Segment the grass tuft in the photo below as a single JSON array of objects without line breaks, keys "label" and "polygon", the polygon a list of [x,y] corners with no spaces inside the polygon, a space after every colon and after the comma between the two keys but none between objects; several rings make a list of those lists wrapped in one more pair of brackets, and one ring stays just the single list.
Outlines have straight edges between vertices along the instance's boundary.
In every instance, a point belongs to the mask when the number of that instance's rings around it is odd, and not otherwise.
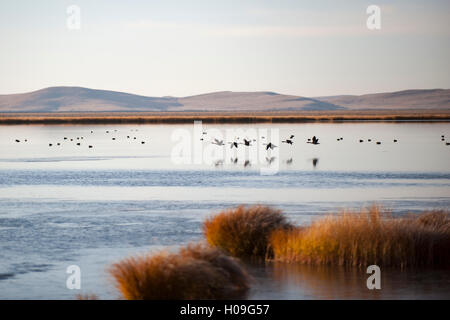
[{"label": "grass tuft", "polygon": [[322,218],[307,227],[287,230],[277,230],[271,236],[270,242],[274,255],[274,260],[320,265],[353,266],[365,267],[372,264],[381,266],[406,267],[446,267],[450,266],[450,214],[442,211],[427,212],[417,215],[400,218],[393,218],[390,213],[375,206],[360,212],[343,212],[339,215]]},{"label": "grass tuft", "polygon": [[250,207],[240,206],[236,208],[225,210],[205,221],[203,227],[203,231],[206,239],[209,244],[220,249],[233,256],[241,258],[263,258],[271,256],[271,252],[268,248],[269,239],[272,232],[280,228],[285,229],[290,227],[285,218],[280,211],[264,206],[254,206]]},{"label": "grass tuft", "polygon": [[184,247],[177,253],[160,252],[152,255],[128,258],[117,263],[111,267],[110,272],[116,282],[116,286],[124,299],[133,300],[168,300],[213,299],[238,299],[245,298],[249,287],[247,274],[233,258],[225,255],[218,250],[202,244]]}]

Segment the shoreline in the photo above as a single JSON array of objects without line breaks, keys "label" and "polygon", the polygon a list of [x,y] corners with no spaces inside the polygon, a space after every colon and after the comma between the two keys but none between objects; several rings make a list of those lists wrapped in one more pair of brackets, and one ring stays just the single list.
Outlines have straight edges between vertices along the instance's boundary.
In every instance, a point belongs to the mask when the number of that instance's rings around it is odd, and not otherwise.
[{"label": "shoreline", "polygon": [[317,111],[249,112],[108,112],[39,113],[0,113],[0,125],[41,124],[173,124],[192,123],[195,119],[207,123],[279,123],[337,122],[450,122],[450,109],[445,110],[361,110]]}]

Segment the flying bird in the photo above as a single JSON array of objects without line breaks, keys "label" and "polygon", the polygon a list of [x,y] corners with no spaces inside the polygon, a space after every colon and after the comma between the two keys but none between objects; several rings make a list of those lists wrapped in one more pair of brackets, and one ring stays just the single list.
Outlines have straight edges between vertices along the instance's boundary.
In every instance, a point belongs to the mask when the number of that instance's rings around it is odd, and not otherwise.
[{"label": "flying bird", "polygon": [[277,146],[270,142],[269,143],[264,145],[266,145],[266,150],[268,150],[270,148],[272,150],[277,147]]},{"label": "flying bird", "polygon": [[223,140],[219,140],[216,138],[213,139],[215,140],[210,143],[215,144],[219,146],[223,146],[224,145]]},{"label": "flying bird", "polygon": [[293,143],[292,139],[285,139],[287,140],[283,140],[282,143],[286,143],[292,145]]},{"label": "flying bird", "polygon": [[238,143],[236,142],[229,142],[230,146],[230,148],[233,148],[233,146],[236,148],[238,148]]},{"label": "flying bird", "polygon": [[308,139],[308,142],[306,143],[310,143],[315,145],[319,144],[319,139],[315,136],[313,136],[312,139]]}]

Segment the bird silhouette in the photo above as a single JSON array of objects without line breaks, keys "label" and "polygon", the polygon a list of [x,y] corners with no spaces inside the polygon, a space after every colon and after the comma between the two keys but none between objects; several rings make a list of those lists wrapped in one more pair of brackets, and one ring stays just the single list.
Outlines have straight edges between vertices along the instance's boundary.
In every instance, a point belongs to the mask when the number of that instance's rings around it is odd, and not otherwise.
[{"label": "bird silhouette", "polygon": [[283,140],[282,143],[286,143],[292,145],[293,145],[293,141],[290,139],[285,139],[287,140]]},{"label": "bird silhouette", "polygon": [[310,143],[315,145],[319,144],[319,139],[315,136],[313,136],[312,139],[308,139],[308,142],[306,143]]},{"label": "bird silhouette", "polygon": [[210,143],[215,144],[219,146],[223,146],[224,145],[223,140],[219,140],[216,138],[213,139],[215,140]]},{"label": "bird silhouette", "polygon": [[230,148],[234,148],[232,147],[238,148],[238,143],[236,142],[229,142],[230,146]]},{"label": "bird silhouette", "polygon": [[251,165],[251,164],[249,160],[246,160],[244,163],[244,167],[252,166]]},{"label": "bird silhouette", "polygon": [[270,148],[272,150],[277,147],[277,146],[270,142],[269,143],[264,145],[266,145],[266,150],[268,150]]}]

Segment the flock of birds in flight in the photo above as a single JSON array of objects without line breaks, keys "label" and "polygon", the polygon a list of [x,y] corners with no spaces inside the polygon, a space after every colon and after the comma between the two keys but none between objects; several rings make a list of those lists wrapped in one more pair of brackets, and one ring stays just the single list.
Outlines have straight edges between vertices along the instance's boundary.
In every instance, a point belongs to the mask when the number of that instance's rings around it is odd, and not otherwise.
[{"label": "flock of birds in flight", "polygon": [[[222,140],[215,138],[210,143],[220,146],[230,145],[230,148],[237,148],[241,145],[248,147],[255,145],[257,139],[251,139],[243,138],[241,143],[241,139],[238,137],[233,141],[226,143]],[[63,137],[64,142],[65,141],[75,142],[77,146],[81,146],[80,140],[84,140],[84,136],[74,137],[76,138]],[[294,143],[294,135],[291,135],[280,142],[292,146]],[[319,145],[319,138],[315,136],[307,139],[306,143],[314,145]],[[270,141],[263,144],[266,150],[272,150],[279,147]],[[266,160],[269,165],[276,160],[276,157],[266,157]],[[138,139],[136,136],[127,135],[125,139],[133,141]],[[441,139],[448,147],[450,143],[445,141],[445,136],[441,134]],[[311,160],[315,168],[319,159],[315,158]],[[231,163],[235,164],[238,162],[238,158],[231,158]],[[251,165],[250,161],[246,160],[243,167],[247,167]],[[218,166],[224,163],[221,159],[214,164]],[[201,141],[205,140],[203,136],[207,135],[207,131],[203,131]],[[106,130],[107,135],[111,132],[117,133],[117,130]],[[286,164],[291,164],[293,160],[291,159],[286,160]],[[50,142],[48,147],[53,147],[56,143]],[[343,141],[344,137],[339,137],[336,141]],[[93,148],[93,144],[88,144],[89,149]],[[393,143],[397,143],[399,139],[393,139]],[[380,145],[382,141],[376,141],[376,145]],[[22,141],[15,138],[15,142],[19,143]],[[145,144],[147,142],[141,139],[141,144]],[[111,137],[112,141],[116,141],[116,137]],[[363,143],[364,139],[359,139],[359,143]],[[56,146],[61,146],[61,142],[57,142]],[[260,139],[267,140],[263,135]],[[367,139],[367,142],[372,142],[372,139]],[[131,131],[138,131],[138,129],[131,129]],[[24,139],[23,141],[28,143],[28,139]],[[94,134],[93,129],[89,133]]]}]

